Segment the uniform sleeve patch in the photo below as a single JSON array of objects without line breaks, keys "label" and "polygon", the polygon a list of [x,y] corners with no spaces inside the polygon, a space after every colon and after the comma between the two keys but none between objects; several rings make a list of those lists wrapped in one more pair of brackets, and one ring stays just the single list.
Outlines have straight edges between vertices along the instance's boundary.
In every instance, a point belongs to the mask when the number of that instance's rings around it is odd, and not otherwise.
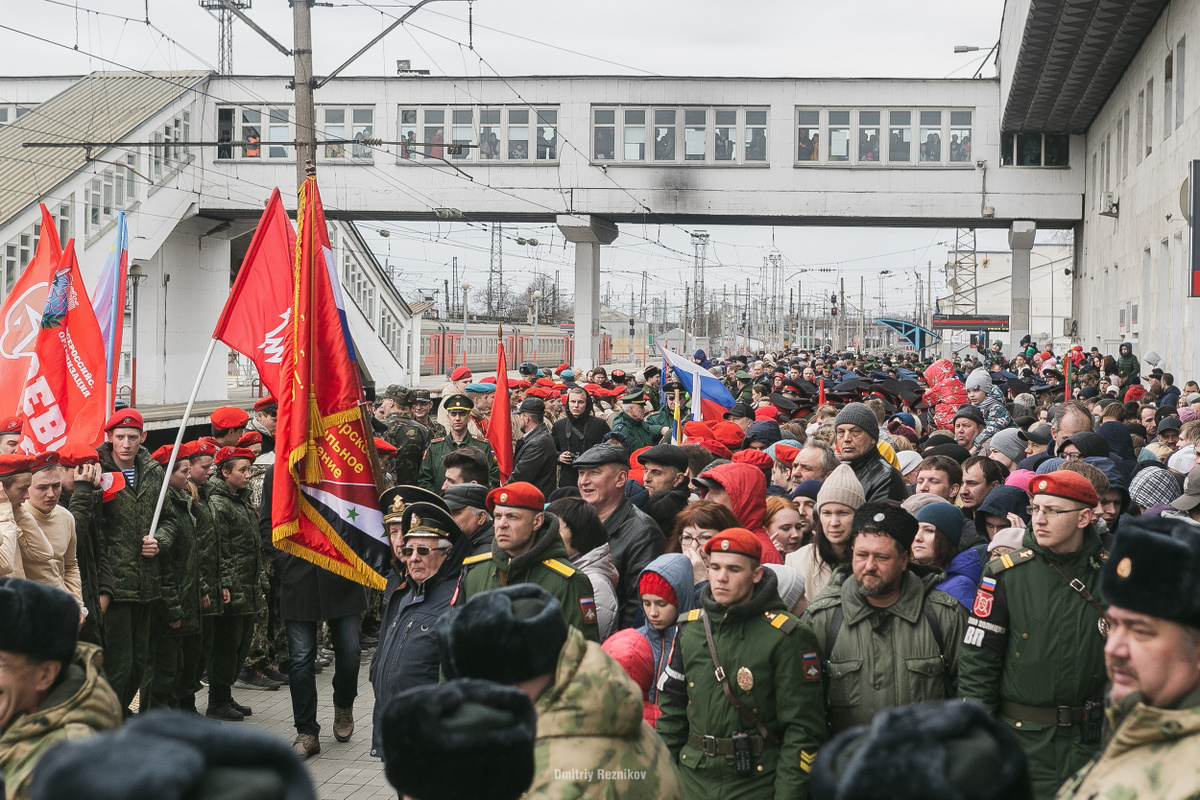
[{"label": "uniform sleeve patch", "polygon": [[586,597],[578,599],[584,622],[590,624],[597,622],[597,612],[594,597]]},{"label": "uniform sleeve patch", "polygon": [[816,756],[816,752],[811,752],[804,750],[800,750],[800,768],[806,773],[811,771]]},{"label": "uniform sleeve patch", "polygon": [[972,609],[972,615],[980,619],[984,619],[990,616],[992,612],[994,601],[994,595],[981,587],[977,592],[975,600]]},{"label": "uniform sleeve patch", "polygon": [[807,651],[802,654],[802,662],[805,681],[815,681],[819,680],[821,676],[820,665],[820,660],[816,651]]}]

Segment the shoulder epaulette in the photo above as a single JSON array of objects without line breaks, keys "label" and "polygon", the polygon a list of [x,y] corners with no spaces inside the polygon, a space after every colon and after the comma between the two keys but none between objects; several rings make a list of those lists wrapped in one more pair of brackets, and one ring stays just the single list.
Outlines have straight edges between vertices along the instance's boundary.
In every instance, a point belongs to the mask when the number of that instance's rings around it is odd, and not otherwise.
[{"label": "shoulder epaulette", "polygon": [[795,629],[797,622],[786,614],[773,612],[764,612],[765,617],[771,626],[780,630],[787,635]]},{"label": "shoulder epaulette", "polygon": [[696,621],[700,619],[703,612],[701,609],[693,609],[687,613],[684,618],[684,621],[688,622],[692,622]]},{"label": "shoulder epaulette", "polygon": [[990,574],[994,574],[998,573],[1022,563],[1032,560],[1035,554],[1031,549],[1026,548],[1010,552],[990,560],[986,566]]},{"label": "shoulder epaulette", "polygon": [[464,566],[471,565],[491,559],[491,552],[470,556],[464,559],[463,564]]},{"label": "shoulder epaulette", "polygon": [[542,564],[564,576],[569,578],[575,574],[576,570],[572,567],[564,563],[557,559],[545,559]]},{"label": "shoulder epaulette", "polygon": [[432,439],[431,443],[434,443],[444,441],[445,437],[439,437]]}]

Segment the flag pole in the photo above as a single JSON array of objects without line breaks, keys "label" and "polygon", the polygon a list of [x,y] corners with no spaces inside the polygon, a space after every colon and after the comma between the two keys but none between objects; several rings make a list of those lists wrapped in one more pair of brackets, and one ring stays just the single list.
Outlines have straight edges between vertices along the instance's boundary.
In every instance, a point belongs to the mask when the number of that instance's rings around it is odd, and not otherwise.
[{"label": "flag pole", "polygon": [[149,537],[154,540],[156,527],[161,514],[168,488],[169,477],[172,473],[192,409],[199,392],[202,380],[214,352],[218,339],[211,339],[192,390],[186,405],[173,447],[166,466],[163,480],[150,526]]}]

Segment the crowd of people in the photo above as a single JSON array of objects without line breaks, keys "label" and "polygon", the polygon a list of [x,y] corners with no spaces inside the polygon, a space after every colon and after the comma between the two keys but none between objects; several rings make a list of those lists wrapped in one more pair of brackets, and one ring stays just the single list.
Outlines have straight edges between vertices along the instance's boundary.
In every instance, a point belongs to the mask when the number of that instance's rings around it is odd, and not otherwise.
[{"label": "crowd of people", "polygon": [[[10,797],[51,797],[39,787],[72,786],[69,767],[168,725],[152,708],[191,714],[170,737],[202,750],[204,737],[255,737],[198,717],[238,723],[253,713],[236,691],[289,688],[296,732],[290,751],[258,742],[283,786],[321,747],[315,672],[333,663],[334,738],[350,741],[362,657],[374,689],[370,749],[402,797],[915,798],[1195,797],[1200,781],[1200,669],[1200,386],[1142,366],[1127,344],[1113,358],[1075,347],[1060,357],[1026,340],[1010,361],[999,341],[955,360],[798,350],[714,359],[697,350],[692,371],[651,364],[636,372],[521,366],[510,386],[511,420],[492,414],[496,380],[456,368],[440,395],[393,384],[372,398],[384,531],[393,559],[381,594],[276,549],[270,539],[275,401],[214,411],[211,435],[181,446],[169,476],[170,445],[148,453],[141,414],[129,408],[112,415],[100,449],[20,456],[14,437],[0,431],[0,758]],[[724,380],[733,401],[722,416],[691,419],[697,371]],[[512,473],[503,477],[487,434],[492,425],[512,426]],[[163,482],[170,498],[154,531],[149,524]]]}]

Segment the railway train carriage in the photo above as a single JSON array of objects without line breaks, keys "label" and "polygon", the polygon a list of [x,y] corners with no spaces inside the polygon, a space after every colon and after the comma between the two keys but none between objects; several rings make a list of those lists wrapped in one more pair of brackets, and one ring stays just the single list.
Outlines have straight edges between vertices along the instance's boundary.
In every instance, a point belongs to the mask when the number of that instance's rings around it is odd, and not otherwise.
[{"label": "railway train carriage", "polygon": [[[533,325],[514,325],[492,322],[468,322],[466,336],[466,364],[472,371],[487,372],[494,371],[496,363],[497,343],[496,331],[499,324],[503,324],[503,335],[506,358],[510,369],[515,369],[522,362],[533,361],[543,366],[573,361],[574,339],[569,325],[566,329],[550,326],[540,328],[536,340],[536,354]],[[463,330],[461,325],[435,320],[426,320],[422,322],[421,343],[421,375],[446,374],[463,363]],[[611,336],[603,335],[600,342],[600,364],[610,363],[612,349]]]}]

